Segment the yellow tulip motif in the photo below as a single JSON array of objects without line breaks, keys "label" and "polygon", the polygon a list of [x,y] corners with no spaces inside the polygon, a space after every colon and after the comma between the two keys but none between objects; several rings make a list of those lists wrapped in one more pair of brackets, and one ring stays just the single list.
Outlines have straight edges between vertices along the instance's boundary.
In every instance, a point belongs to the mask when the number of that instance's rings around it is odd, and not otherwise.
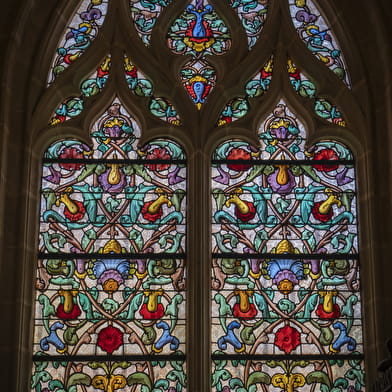
[{"label": "yellow tulip motif", "polygon": [[272,378],[272,383],[274,386],[282,388],[282,391],[288,392],[292,392],[296,391],[296,388],[304,386],[306,381],[303,375],[298,373],[294,373],[294,374],[289,373],[287,374],[275,374]]}]

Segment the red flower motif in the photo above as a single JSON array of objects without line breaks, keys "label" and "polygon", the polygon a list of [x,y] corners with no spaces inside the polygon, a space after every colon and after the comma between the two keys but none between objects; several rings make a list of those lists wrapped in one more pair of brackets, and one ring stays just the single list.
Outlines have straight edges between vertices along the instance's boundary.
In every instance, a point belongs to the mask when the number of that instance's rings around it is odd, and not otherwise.
[{"label": "red flower motif", "polygon": [[[233,148],[229,153],[227,157],[227,159],[232,160],[250,160],[251,158],[251,154],[247,151],[241,148]],[[251,166],[252,165],[244,164],[227,164],[228,168],[235,171],[243,171],[248,170]]]},{"label": "red flower motif", "polygon": [[244,201],[245,205],[246,203],[249,209],[248,213],[241,213],[241,212],[236,206],[235,210],[235,214],[238,219],[239,219],[243,222],[247,222],[254,218],[256,211],[255,207],[252,203],[248,201]]},{"label": "red flower motif", "polygon": [[112,326],[108,326],[100,331],[98,335],[97,343],[99,347],[107,353],[111,354],[120,347],[123,343],[123,333],[117,328]]},{"label": "red flower motif", "polygon": [[83,218],[84,215],[86,211],[81,201],[73,200],[73,203],[77,204],[78,210],[76,213],[72,213],[66,206],[64,209],[64,213],[65,217],[69,219],[72,222],[76,222]]},{"label": "red flower motif", "polygon": [[[335,151],[331,149],[327,148],[323,149],[314,155],[314,160],[337,160],[340,158],[339,157]],[[323,164],[317,165],[318,164],[314,165],[314,168],[319,171],[323,171],[327,172],[335,170],[338,168],[338,165],[333,165]]]},{"label": "red flower motif", "polygon": [[300,343],[300,333],[294,328],[288,325],[286,325],[278,330],[276,333],[274,342],[277,347],[282,350],[287,354],[291,353]]},{"label": "red flower motif", "polygon": [[326,214],[324,214],[319,212],[319,206],[324,202],[322,201],[318,201],[320,202],[316,202],[312,208],[312,213],[315,218],[316,219],[324,223],[328,222],[332,217],[333,215],[333,211],[331,207]]},{"label": "red flower motif", "polygon": [[162,217],[163,213],[163,211],[161,207],[160,207],[156,213],[152,213],[148,212],[148,207],[155,201],[148,201],[150,202],[146,202],[142,208],[141,212],[144,218],[145,219],[151,222],[154,222]]},{"label": "red flower motif", "polygon": [[338,305],[337,304],[333,304],[333,311],[331,312],[325,312],[322,304],[319,304],[316,310],[316,313],[319,318],[325,320],[331,320],[340,317],[340,309]]},{"label": "red flower motif", "polygon": [[78,305],[76,304],[75,303],[71,311],[71,312],[68,313],[64,311],[64,304],[59,304],[59,305],[56,311],[56,315],[60,318],[66,320],[72,320],[76,319],[80,316],[81,312],[81,311]]},{"label": "red flower motif", "polygon": [[252,319],[256,316],[257,312],[257,310],[254,304],[252,303],[249,304],[249,310],[246,312],[242,312],[240,309],[240,304],[236,303],[233,307],[233,315],[238,318],[244,319],[248,319],[248,320]]},{"label": "red flower motif", "polygon": [[[168,151],[164,148],[156,148],[149,152],[146,157],[146,160],[152,159],[167,160],[171,159],[171,156]],[[159,163],[157,164],[147,164],[145,165],[148,169],[156,171],[162,171],[170,167],[170,164],[163,163]]]},{"label": "red flower motif", "polygon": [[[65,159],[83,159],[83,153],[77,149],[73,147],[66,147],[61,153],[58,158]],[[82,165],[81,163],[60,163],[59,165],[63,168],[69,171],[81,169]],[[62,123],[61,119],[60,117],[60,120]]]},{"label": "red flower motif", "polygon": [[164,314],[164,308],[162,304],[160,303],[157,304],[157,310],[154,312],[150,312],[147,308],[147,303],[144,303],[141,308],[139,312],[144,319],[153,320],[161,318]]}]

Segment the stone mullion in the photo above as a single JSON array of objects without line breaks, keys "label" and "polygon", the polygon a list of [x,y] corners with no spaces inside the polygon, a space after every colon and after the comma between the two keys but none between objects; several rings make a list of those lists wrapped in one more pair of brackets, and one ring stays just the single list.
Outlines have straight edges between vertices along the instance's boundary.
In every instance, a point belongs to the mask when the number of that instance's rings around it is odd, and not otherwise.
[{"label": "stone mullion", "polygon": [[209,162],[199,150],[189,158],[188,165],[189,170],[188,195],[188,217],[187,280],[187,297],[188,303],[187,326],[187,390],[193,392],[206,392],[210,391],[210,301],[210,213]]}]

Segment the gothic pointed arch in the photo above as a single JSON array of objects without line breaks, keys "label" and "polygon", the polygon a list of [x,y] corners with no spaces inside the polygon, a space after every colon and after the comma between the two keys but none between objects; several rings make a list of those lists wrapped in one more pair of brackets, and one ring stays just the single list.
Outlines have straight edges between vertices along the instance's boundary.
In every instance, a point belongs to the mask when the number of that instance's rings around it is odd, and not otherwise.
[{"label": "gothic pointed arch", "polygon": [[[348,90],[348,71],[331,29],[313,2],[240,3],[230,2],[226,5],[200,0],[186,2],[182,11],[169,2],[82,3],[83,12],[78,10],[73,18],[50,67],[49,87],[39,105],[51,115],[46,131],[66,125],[82,129],[87,125],[95,145],[92,150],[77,140],[62,139],[47,147],[43,161],[38,302],[36,318],[33,380],[42,372],[52,373],[51,367],[59,369],[59,378],[46,377],[45,382],[77,387],[112,388],[111,383],[120,387],[173,388],[171,381],[178,380],[177,389],[185,388],[185,309],[182,280],[185,224],[183,201],[186,188],[170,189],[185,178],[170,160],[183,160],[179,146],[164,139],[137,146],[138,133],[121,101],[109,97],[123,95],[145,124],[144,136],[152,125],[174,131],[180,141],[191,120],[184,114],[190,111],[195,122],[190,132],[210,129],[212,134],[219,134],[224,126],[227,135],[256,137],[255,125],[278,96],[288,97],[299,107],[302,98],[312,110],[301,112],[312,123],[316,139],[321,125],[329,131],[349,126],[340,108],[318,86],[318,70],[327,74],[333,85]],[[213,388],[219,392],[234,384],[249,388],[259,384],[285,388],[317,384],[332,387],[352,379],[356,388],[363,389],[363,354],[358,262],[355,189],[355,179],[350,152],[332,136],[305,149],[305,129],[284,99],[279,98],[262,131],[259,126],[260,150],[237,139],[227,139],[214,155],[219,175],[213,179],[228,188],[212,187],[216,204],[212,210],[212,246],[214,273],[212,316]],[[242,95],[230,96],[226,103],[218,93],[233,78],[235,87],[246,77]],[[89,127],[88,118],[106,102],[107,112],[94,119],[95,125]],[[310,53],[320,61],[304,62],[304,73],[295,62]],[[241,255],[242,247],[256,255],[251,264]],[[334,361],[346,360],[345,365],[334,366],[327,358],[332,352]],[[243,373],[245,379],[224,376],[222,372]],[[278,360],[287,380],[273,370]],[[107,362],[113,353],[126,362]],[[214,110],[220,106],[220,115],[209,125]],[[267,46],[260,45],[269,33],[274,37]],[[242,40],[233,39],[232,31],[242,31]],[[226,368],[226,355],[232,355],[232,368]],[[253,58],[259,63],[244,68],[244,63]],[[239,162],[220,166],[220,159]],[[150,67],[167,64],[165,72]],[[166,26],[166,40],[157,33]],[[335,264],[344,265],[344,272],[333,269]],[[156,83],[166,94],[156,95]],[[245,162],[260,157],[262,164]],[[46,104],[62,97],[54,107]],[[143,156],[153,160],[143,165]],[[170,80],[176,88],[167,90]],[[317,164],[305,160],[314,156]],[[157,374],[157,360],[163,371]],[[105,23],[95,23],[104,15]],[[139,56],[130,42],[141,51]],[[286,22],[287,28],[276,28]],[[291,49],[293,39],[298,46]]]},{"label": "gothic pointed arch", "polygon": [[[251,217],[235,213],[235,203],[226,201],[233,197],[252,203],[251,193],[210,193],[211,168],[227,165],[230,179],[242,165],[252,165],[248,172],[259,173],[251,181],[264,181],[264,188],[272,188],[273,176],[282,168],[294,190],[302,180],[335,182],[354,177],[354,158],[356,185],[346,187],[359,193],[351,201],[351,212],[358,207],[355,250],[361,249],[362,300],[365,307],[363,349],[366,359],[367,380],[374,381],[377,361],[381,359],[383,341],[390,333],[391,317],[384,311],[390,302],[388,249],[391,232],[385,218],[390,210],[388,187],[390,145],[386,130],[389,126],[388,93],[390,56],[385,49],[387,27],[382,11],[382,0],[371,5],[361,0],[354,6],[317,1],[119,0],[90,0],[51,4],[41,0],[20,0],[3,6],[4,14],[13,6],[0,39],[8,51],[2,62],[2,122],[1,232],[2,266],[0,303],[8,323],[2,323],[4,387],[19,391],[31,388],[32,341],[40,351],[52,332],[32,334],[30,314],[41,314],[44,306],[49,312],[41,325],[62,315],[64,327],[54,331],[63,343],[78,338],[87,336],[71,317],[88,312],[84,296],[96,301],[90,292],[59,294],[72,288],[65,283],[76,259],[50,254],[51,260],[43,258],[37,273],[36,265],[40,210],[63,215],[64,222],[48,221],[40,248],[62,245],[64,233],[94,211],[88,195],[76,188],[83,183],[103,188],[104,179],[125,178],[127,188],[133,185],[131,178],[147,181],[144,172],[160,175],[181,169],[175,176],[187,177],[187,196],[155,193],[156,182],[147,202],[167,196],[173,205],[163,203],[163,214],[174,212],[187,201],[186,273],[187,279],[186,301],[172,306],[167,314],[171,320],[177,305],[186,316],[180,335],[186,351],[185,379],[179,380],[179,363],[167,371],[172,374],[159,384],[162,390],[185,384],[188,390],[211,391],[211,369],[215,369],[215,390],[273,388],[284,389],[285,380],[273,376],[286,371],[260,358],[249,367],[236,357],[245,353],[228,353],[227,366],[247,369],[227,381],[222,360],[211,355],[211,342],[222,351],[223,321],[213,334],[210,329],[210,301],[211,267],[212,251],[210,244],[217,244],[209,229],[217,205],[236,220],[234,226]],[[336,296],[317,287],[311,317],[298,325],[289,318],[272,330],[264,344],[290,360],[311,336],[304,328],[312,319],[325,333],[322,339],[329,340],[328,329],[333,332],[332,347],[340,330],[332,326],[340,321],[348,329],[351,289],[339,256],[322,260],[326,276],[343,279]],[[262,252],[259,278],[249,275],[257,285],[259,281],[268,292],[258,291],[270,307],[269,295],[281,296],[284,300],[272,310],[285,314],[298,290],[309,299],[306,284],[318,280],[297,250],[312,244],[311,233],[294,239],[285,234],[294,251],[286,265],[277,250],[284,236],[273,246],[267,242],[268,259]],[[88,270],[72,275],[80,285],[88,280],[97,287],[101,299],[112,299],[124,291],[125,300],[130,280],[144,281],[133,272],[134,259],[112,242],[112,253],[108,253],[110,237],[101,247],[88,227],[81,235],[84,244],[95,243],[98,251],[89,262],[82,258]],[[41,357],[32,389],[57,390],[56,372],[68,366],[68,389],[108,389],[116,374],[125,378],[124,389],[148,390],[152,372],[144,372],[143,364],[131,371],[121,368],[91,368],[82,376],[85,363],[77,362],[75,367],[56,361],[47,374]],[[279,105],[285,105],[285,114],[304,128],[302,149],[316,156],[323,150],[336,152],[314,163],[309,155],[300,163],[286,162],[288,155],[271,162],[257,159],[265,123]],[[93,148],[117,145],[99,121],[120,107],[120,117],[111,130],[132,136],[121,127],[129,120],[133,130],[140,129],[139,142],[130,142],[136,161],[118,161],[121,155],[91,163]],[[84,344],[97,350],[96,354],[119,355],[115,336],[125,336],[121,347],[132,346],[126,326],[103,321]],[[336,366],[316,357],[317,365],[293,368],[291,374],[308,371],[303,388],[329,388]],[[235,310],[240,327],[232,333],[250,349],[252,337],[250,313],[243,317],[245,297],[240,286],[227,303],[227,316]],[[341,353],[349,391],[362,389],[358,376],[362,374],[346,343]],[[287,214],[284,199],[305,203],[285,193],[280,183],[274,195],[282,201],[267,204],[267,216]],[[335,197],[343,204],[331,203],[332,220],[349,207],[335,184],[335,194],[319,193],[313,204]],[[118,199],[130,201],[125,190],[123,199],[110,184],[104,202],[107,214],[115,214]],[[246,263],[236,254],[234,264],[228,259],[219,265],[224,275],[235,278]],[[37,283],[52,287],[47,304],[33,301],[40,293],[32,289],[41,273],[45,278]],[[325,316],[324,300],[331,298],[341,313],[333,320]],[[174,258],[156,259],[155,278],[165,264],[161,277],[173,276],[165,269]],[[280,276],[290,274],[293,289],[289,294],[279,290]],[[111,326],[112,346],[98,343],[100,331]],[[113,302],[105,301],[105,306],[92,308],[92,314],[116,312]],[[113,275],[113,293],[103,290],[108,268]],[[157,304],[169,305],[170,295],[164,287],[162,296],[156,293]],[[330,246],[341,251],[346,233],[340,233]],[[298,346],[293,332],[290,347],[282,334],[295,329],[300,334]],[[282,149],[287,141],[270,139],[265,147]],[[68,181],[75,181],[67,192],[50,181]],[[46,190],[38,203],[43,166]],[[167,157],[180,148],[184,154],[169,163]],[[301,384],[301,378],[288,377],[285,384]],[[175,237],[156,244],[171,247],[176,241]],[[312,224],[320,217],[311,207],[309,217]],[[357,270],[358,264],[350,255],[349,271]],[[260,299],[249,300],[260,313]],[[234,155],[216,158],[215,150]],[[165,334],[165,329],[156,328],[157,340]],[[352,157],[340,159],[342,151],[350,151]],[[174,263],[183,269],[182,254]],[[135,231],[129,241],[141,241]],[[359,316],[359,304],[351,304]],[[358,334],[354,337],[362,355]],[[175,326],[170,336],[179,337]],[[139,317],[144,301],[135,312]],[[124,381],[120,376],[116,385],[120,387]],[[57,360],[66,355],[56,351]],[[148,212],[140,213],[144,223]],[[17,13],[17,3],[24,4]],[[150,365],[161,369],[159,362]]]}]

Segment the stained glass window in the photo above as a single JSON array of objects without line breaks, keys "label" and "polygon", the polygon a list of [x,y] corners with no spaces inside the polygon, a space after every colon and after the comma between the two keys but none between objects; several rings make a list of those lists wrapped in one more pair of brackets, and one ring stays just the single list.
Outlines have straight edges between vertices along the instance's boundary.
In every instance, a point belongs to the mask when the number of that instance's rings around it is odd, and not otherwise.
[{"label": "stained glass window", "polygon": [[243,0],[227,0],[230,5],[236,12],[241,21],[241,23],[246,32],[248,43],[248,48],[251,49],[255,45],[258,40],[266,19],[268,8],[268,0],[251,1]]},{"label": "stained glass window", "polygon": [[[48,87],[40,106],[48,115],[42,128],[48,139],[42,162],[39,245],[34,314],[32,390],[36,392],[91,392],[95,390],[138,392],[180,392],[193,389],[205,392],[208,387],[193,388],[201,367],[212,361],[207,377],[213,392],[297,391],[364,392],[364,347],[362,327],[355,162],[353,153],[343,141],[351,119],[342,96],[351,97],[348,69],[332,28],[314,0],[181,0],[80,0],[61,37],[44,84]],[[321,75],[342,89],[336,95],[321,82]],[[204,346],[190,333],[198,328],[207,334]],[[185,146],[192,175],[188,185]],[[205,164],[213,150],[210,178]],[[195,228],[206,234],[200,244]],[[317,142],[310,144],[307,137],[314,132]],[[185,279],[193,285],[185,291]]]},{"label": "stained glass window", "polygon": [[291,83],[294,89],[301,97],[313,99],[314,101],[314,110],[317,115],[321,118],[325,120],[341,126],[346,126],[346,122],[343,117],[339,109],[328,100],[329,99],[319,97],[317,94],[317,89],[316,85],[302,74],[300,70],[296,66],[290,58],[288,61],[287,67]]},{"label": "stained glass window", "polygon": [[245,95],[242,97],[236,97],[229,101],[221,113],[218,124],[220,126],[228,124],[245,116],[250,109],[249,98],[254,98],[263,95],[268,89],[272,79],[273,63],[273,57],[253,76],[254,77],[245,84]]},{"label": "stained glass window", "polygon": [[340,48],[328,23],[312,0],[290,0],[290,11],[293,23],[300,37],[303,41],[310,52],[318,59],[329,68],[348,86],[350,86],[347,68]]},{"label": "stained glass window", "polygon": [[216,55],[224,55],[230,48],[231,44],[230,33],[225,23],[216,12],[211,4],[204,0],[195,0],[190,1],[184,12],[175,20],[170,28],[167,41],[169,47],[172,52],[181,55],[190,54],[191,58],[188,62],[184,64],[181,70],[181,81],[195,105],[200,110],[210,92],[211,92],[216,83],[216,72],[214,68],[207,59],[207,56]]},{"label": "stained glass window", "polygon": [[185,157],[179,144],[167,139],[152,140],[137,149],[140,132],[139,126],[117,98],[91,128],[92,147],[78,140],[64,139],[57,141],[48,148],[43,159],[37,287],[34,327],[34,366],[32,378],[32,390],[54,390],[85,391],[87,387],[109,391],[120,389],[134,390],[137,384],[142,390],[161,389],[167,391],[175,386],[179,392],[185,385],[185,229],[186,178]]},{"label": "stained glass window", "polygon": [[364,386],[362,328],[360,303],[355,171],[352,153],[342,144],[329,139],[305,148],[306,135],[304,127],[287,105],[282,100],[259,129],[260,148],[238,139],[228,140],[218,147],[213,158],[212,174],[212,328],[213,390],[227,392],[232,390],[255,391],[260,389],[274,391],[322,391],[340,390],[361,391]]},{"label": "stained glass window", "polygon": [[54,57],[48,79],[48,84],[50,84],[66,69],[88,49],[98,34],[98,32],[104,21],[107,11],[109,0],[84,0],[80,5],[77,11],[68,25],[66,32],[60,41],[57,48],[56,54]]}]

